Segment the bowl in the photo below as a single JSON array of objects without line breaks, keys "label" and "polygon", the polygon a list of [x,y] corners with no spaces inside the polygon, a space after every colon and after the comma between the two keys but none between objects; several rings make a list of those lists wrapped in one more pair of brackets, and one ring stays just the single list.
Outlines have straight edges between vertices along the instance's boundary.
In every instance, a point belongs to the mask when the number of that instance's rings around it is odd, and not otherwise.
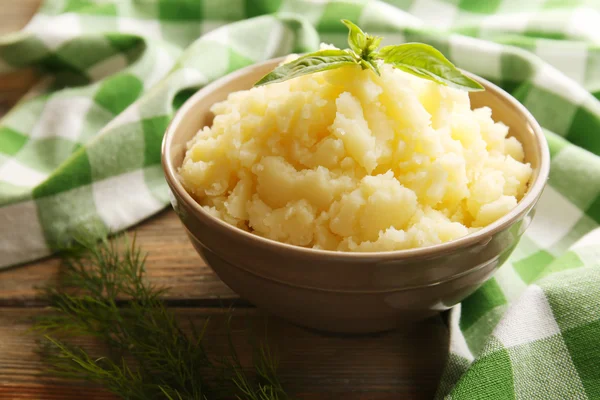
[{"label": "bowl", "polygon": [[179,110],[165,132],[162,149],[162,163],[171,194],[172,205],[181,220],[194,247],[205,261],[232,290],[258,307],[298,325],[324,331],[343,333],[367,333],[389,330],[412,321],[424,319],[456,305],[480,287],[510,255],[534,216],[536,204],[547,181],[550,159],[546,141],[539,125],[528,111],[515,99],[492,83],[471,74],[465,73],[483,85],[486,91],[470,93],[472,107],[490,106],[495,120],[504,122],[523,145],[526,159],[534,170],[526,194],[511,212],[480,231],[447,243],[423,248],[387,252],[355,253],[328,251],[294,246],[263,238],[230,225],[208,214],[186,191],[178,179],[177,171],[184,158],[187,142],[203,127],[211,124],[213,117],[209,109],[216,102],[222,101],[232,92],[251,88],[255,82],[281,62],[281,58],[247,67],[218,80],[198,91]]}]

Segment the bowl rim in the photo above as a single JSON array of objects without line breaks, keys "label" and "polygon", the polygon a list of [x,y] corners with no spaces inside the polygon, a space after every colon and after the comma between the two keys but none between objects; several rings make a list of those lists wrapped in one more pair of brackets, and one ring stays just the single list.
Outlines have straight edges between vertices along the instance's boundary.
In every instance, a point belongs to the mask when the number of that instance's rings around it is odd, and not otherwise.
[{"label": "bowl rim", "polygon": [[451,241],[430,246],[400,250],[369,252],[348,252],[310,248],[285,243],[266,238],[241,229],[209,214],[185,189],[179,180],[177,170],[179,166],[174,166],[170,156],[172,148],[173,137],[185,115],[190,112],[199,100],[228,82],[239,78],[255,69],[283,61],[286,57],[279,57],[250,65],[217,79],[200,89],[185,102],[176,113],[168,125],[163,138],[161,149],[161,161],[165,177],[170,188],[190,207],[213,228],[222,230],[232,235],[237,235],[261,248],[290,252],[297,256],[336,259],[341,261],[350,258],[355,260],[376,258],[383,261],[404,260],[447,254],[463,248],[485,244],[496,234],[510,227],[535,204],[541,195],[548,180],[550,165],[550,152],[541,127],[531,113],[517,100],[501,88],[485,79],[467,71],[460,70],[466,75],[482,84],[496,95],[500,97],[525,117],[535,138],[535,142],[540,151],[539,173],[515,208],[501,218],[477,231]]}]

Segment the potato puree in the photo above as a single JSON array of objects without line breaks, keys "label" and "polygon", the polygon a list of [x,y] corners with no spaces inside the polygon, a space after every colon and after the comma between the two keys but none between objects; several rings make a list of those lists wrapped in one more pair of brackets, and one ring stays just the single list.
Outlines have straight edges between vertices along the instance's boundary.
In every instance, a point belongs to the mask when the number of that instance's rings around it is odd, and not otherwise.
[{"label": "potato puree", "polygon": [[321,249],[347,251],[387,251],[429,246],[462,237],[491,223],[514,208],[526,190],[532,171],[525,162],[522,145],[513,137],[507,137],[508,128],[500,122],[493,122],[489,108],[471,110],[468,93],[418,78],[383,64],[380,77],[357,66],[349,66],[230,94],[227,100],[213,105],[214,121],[212,127],[204,127],[190,142],[179,174],[184,187],[210,214],[240,228],[277,241]]}]

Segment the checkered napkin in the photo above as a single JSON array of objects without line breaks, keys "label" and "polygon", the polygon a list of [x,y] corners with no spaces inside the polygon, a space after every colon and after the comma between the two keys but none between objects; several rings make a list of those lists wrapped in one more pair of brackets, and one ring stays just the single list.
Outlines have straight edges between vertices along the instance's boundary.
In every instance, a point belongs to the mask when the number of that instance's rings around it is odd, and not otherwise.
[{"label": "checkered napkin", "polygon": [[450,312],[450,355],[436,396],[451,399],[600,399],[600,268],[600,169],[600,17],[600,4],[595,0],[433,0],[346,1],[304,0],[63,0],[46,2],[23,31],[0,39],[0,73],[34,65],[45,73],[46,79],[0,121],[0,267],[26,262],[51,253],[52,247],[76,227],[101,225],[113,230],[126,228],[162,209],[169,201],[160,166],[160,142],[173,112],[198,88],[236,69],[279,55],[315,50],[322,41],[345,47],[346,29],[339,23],[340,17],[353,20],[370,33],[385,35],[385,44],[420,41],[434,45],[459,66],[499,84],[524,104],[545,129],[552,154],[550,184],[543,195],[535,219],[510,260],[482,288]]}]

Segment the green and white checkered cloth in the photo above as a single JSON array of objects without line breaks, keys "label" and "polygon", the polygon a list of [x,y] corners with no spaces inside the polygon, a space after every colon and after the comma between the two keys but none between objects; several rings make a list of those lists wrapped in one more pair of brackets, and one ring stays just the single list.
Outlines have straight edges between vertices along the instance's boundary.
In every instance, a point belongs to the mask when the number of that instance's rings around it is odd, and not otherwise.
[{"label": "green and white checkered cloth", "polygon": [[0,267],[18,264],[50,254],[54,244],[66,237],[73,228],[100,224],[112,230],[127,228],[167,206],[169,196],[160,168],[160,146],[163,133],[174,111],[198,88],[238,68],[280,55],[315,50],[321,41],[344,47],[347,29],[338,22],[342,18],[353,20],[370,33],[384,35],[386,44],[417,40],[434,45],[459,66],[494,81],[522,102],[545,128],[552,155],[550,184],[541,199],[535,220],[511,258],[489,282],[450,313],[450,354],[437,397],[452,399],[600,399],[600,267],[600,101],[600,2],[596,0],[368,0],[138,0],[48,0],[23,31],[0,39],[0,73],[31,66],[44,70],[46,79],[0,121]]}]

